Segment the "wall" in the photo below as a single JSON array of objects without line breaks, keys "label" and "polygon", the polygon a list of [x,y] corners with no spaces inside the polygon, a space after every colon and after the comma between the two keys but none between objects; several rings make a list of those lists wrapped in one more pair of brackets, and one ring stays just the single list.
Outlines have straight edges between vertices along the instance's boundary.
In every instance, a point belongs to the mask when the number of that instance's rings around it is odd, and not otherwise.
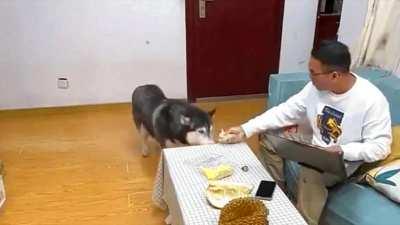
[{"label": "wall", "polygon": [[366,14],[367,14],[368,0],[354,0],[348,1],[344,0],[341,17],[341,23],[338,32],[338,40],[350,46],[356,43],[358,38],[362,31],[364,25]]},{"label": "wall", "polygon": [[[1,0],[0,8],[0,109],[106,103],[111,102],[129,102],[132,90],[138,85],[145,83],[157,83],[163,88],[168,96],[178,98],[186,98],[186,71],[185,0],[43,0],[39,1],[19,0]],[[280,63],[280,72],[307,71],[307,63],[314,39],[315,23],[318,0],[285,0],[285,6]],[[342,20],[339,30],[339,40],[349,44],[353,43],[361,30],[366,12],[367,0],[352,0],[343,2]],[[65,90],[56,87],[58,77],[67,77],[70,81],[70,88]]]},{"label": "wall", "polygon": [[318,0],[285,0],[285,8],[283,21],[281,50],[279,71],[280,73],[287,72],[291,72],[308,71],[308,61],[313,44],[315,30],[315,26],[318,4]]},{"label": "wall", "polygon": [[[145,83],[158,83],[170,97],[186,98],[186,68],[185,9],[183,0],[45,0],[38,1],[21,0],[1,0],[0,5],[0,109],[105,103],[110,102],[129,102],[132,91],[137,85]],[[57,77],[67,77],[70,82],[70,89],[57,89]]]}]

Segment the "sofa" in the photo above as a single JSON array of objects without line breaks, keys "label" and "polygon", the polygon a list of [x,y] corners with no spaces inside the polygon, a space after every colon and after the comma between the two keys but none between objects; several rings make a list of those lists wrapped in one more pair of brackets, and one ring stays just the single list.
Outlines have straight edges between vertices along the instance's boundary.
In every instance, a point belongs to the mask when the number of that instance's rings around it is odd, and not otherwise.
[{"label": "sofa", "polygon": [[[320,225],[389,225],[400,224],[400,204],[391,200],[367,184],[361,184],[354,179],[350,179],[349,181],[330,188],[327,202],[320,220]],[[400,159],[400,77],[396,76],[388,71],[378,69],[362,67],[354,70],[356,74],[369,80],[379,88],[389,101],[393,130],[393,135],[392,152],[388,158],[379,162],[368,164],[363,164],[358,170],[354,176],[358,176],[375,167],[380,166],[397,159]],[[269,79],[268,108],[275,106],[283,102],[303,88],[309,81],[309,77],[308,73],[282,73],[271,75]],[[286,192],[291,199],[295,199],[299,165],[295,162],[286,160],[284,167],[284,173],[286,181]],[[260,138],[261,150],[260,148],[261,160],[266,153],[264,142],[265,138],[261,133]]]}]

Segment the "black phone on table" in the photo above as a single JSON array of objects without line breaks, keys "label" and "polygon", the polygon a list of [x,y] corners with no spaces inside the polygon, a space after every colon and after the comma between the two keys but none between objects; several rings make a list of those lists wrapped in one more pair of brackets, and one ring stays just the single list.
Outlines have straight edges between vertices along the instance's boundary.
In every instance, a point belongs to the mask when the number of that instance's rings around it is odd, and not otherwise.
[{"label": "black phone on table", "polygon": [[272,181],[270,181],[262,180],[259,185],[255,195],[256,198],[259,198],[265,200],[271,200],[273,196],[274,191],[276,186],[276,182]]}]

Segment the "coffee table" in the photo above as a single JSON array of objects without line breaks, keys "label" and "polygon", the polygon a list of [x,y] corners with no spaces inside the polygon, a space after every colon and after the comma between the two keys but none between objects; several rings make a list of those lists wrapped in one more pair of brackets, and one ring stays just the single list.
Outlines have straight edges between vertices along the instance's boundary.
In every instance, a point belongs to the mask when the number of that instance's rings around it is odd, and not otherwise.
[{"label": "coffee table", "polygon": [[[162,197],[168,208],[170,216],[169,215],[168,223],[176,225],[218,225],[220,210],[212,207],[207,201],[205,191],[208,185],[207,179],[201,173],[199,169],[201,165],[209,165],[219,163],[228,163],[234,167],[234,174],[228,178],[224,178],[225,181],[246,183],[254,186],[252,193],[253,197],[260,180],[273,180],[249,147],[244,143],[228,145],[220,144],[163,149],[162,155],[162,159],[163,173],[157,176],[163,179],[162,186]],[[277,185],[272,200],[268,201],[263,201],[269,210],[268,220],[270,225],[305,225],[307,224],[303,218],[281,189]],[[244,166],[247,166],[247,171],[240,169]]]}]

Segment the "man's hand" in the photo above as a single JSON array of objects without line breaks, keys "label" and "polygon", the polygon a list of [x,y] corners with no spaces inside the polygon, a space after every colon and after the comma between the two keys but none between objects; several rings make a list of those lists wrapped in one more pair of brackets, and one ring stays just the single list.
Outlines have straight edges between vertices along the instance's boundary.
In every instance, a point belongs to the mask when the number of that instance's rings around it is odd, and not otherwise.
[{"label": "man's hand", "polygon": [[326,148],[326,151],[327,149],[330,153],[331,152],[341,155],[343,154],[343,151],[339,145],[334,145],[336,146],[331,146]]},{"label": "man's hand", "polygon": [[224,131],[223,128],[219,134],[218,142],[228,144],[238,143],[244,141],[246,138],[246,136],[243,130],[240,126],[236,127],[232,127],[227,130],[229,131]]}]

